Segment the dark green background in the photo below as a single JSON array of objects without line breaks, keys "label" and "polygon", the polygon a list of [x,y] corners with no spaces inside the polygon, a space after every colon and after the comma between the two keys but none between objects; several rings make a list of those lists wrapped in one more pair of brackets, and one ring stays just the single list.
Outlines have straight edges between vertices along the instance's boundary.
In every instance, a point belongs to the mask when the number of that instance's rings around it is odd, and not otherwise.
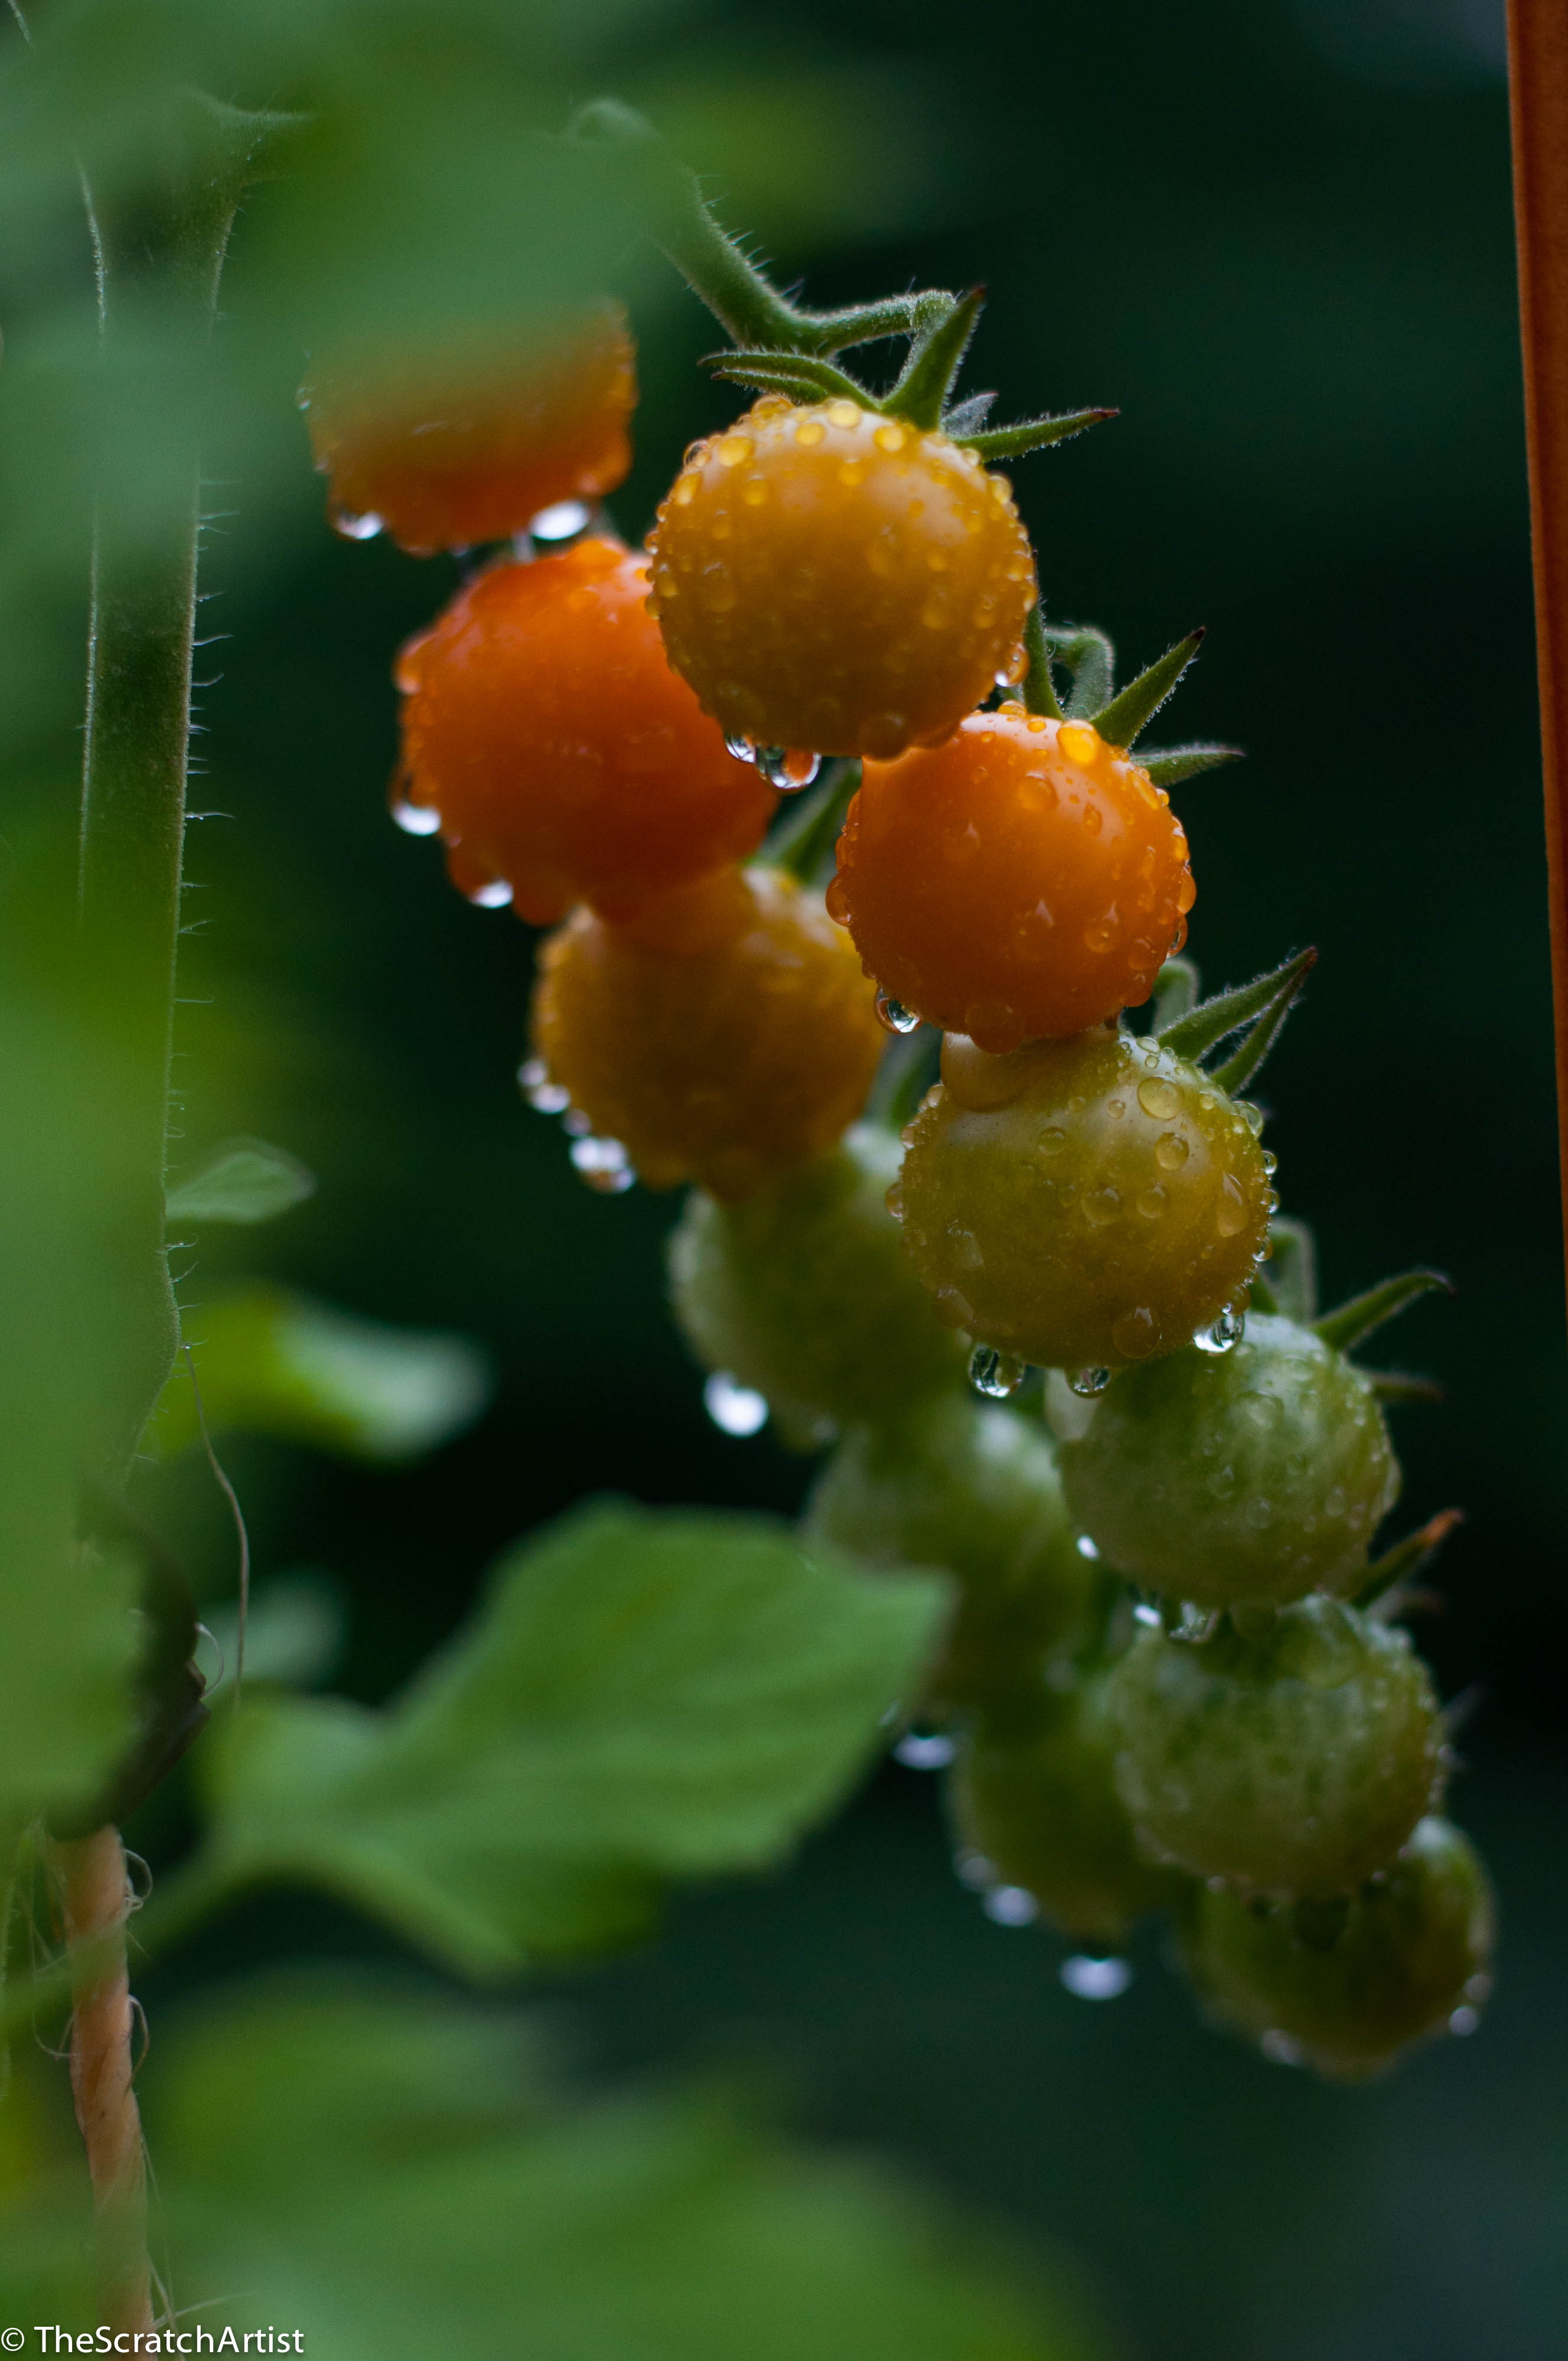
[{"label": "dark green background", "polygon": [[[579,2039],[608,2062],[742,2057],[782,2075],[804,2120],[890,2149],[1023,2232],[1075,2253],[1131,2353],[1172,2361],[1546,2361],[1564,2345],[1563,1664],[1563,1351],[1543,870],[1500,25],[1478,0],[1119,0],[960,10],[842,1],[644,15],[569,71],[661,107],[720,196],[823,301],[983,278],[992,297],[968,382],[1002,388],[1004,412],[1115,402],[1119,423],[1014,470],[1052,613],[1102,622],[1135,664],[1201,620],[1212,632],[1179,727],[1243,742],[1247,764],[1179,792],[1200,887],[1190,946],[1212,983],[1234,982],[1311,939],[1322,962],[1266,1080],[1286,1209],[1317,1224],[1331,1297],[1419,1259],[1452,1272],[1459,1293],[1409,1314],[1390,1350],[1446,1385],[1446,1408],[1400,1412],[1409,1520],[1458,1501],[1470,1519],[1443,1563],[1444,1611],[1420,1627],[1448,1695],[1479,1686],[1454,1806],[1495,1856],[1505,1926],[1499,1993],[1484,2029],[1359,2094],[1323,2091],[1205,2034],[1151,1953],[1129,1998],[1100,2009],[1061,1993],[1048,1938],[992,1927],[948,1873],[933,1784],[893,1769],[787,1879],[682,1902],[663,1945],[562,1989]],[[300,434],[296,490],[258,522],[237,481],[208,554],[220,684],[203,695],[214,819],[193,837],[193,916],[181,1030],[191,1155],[231,1129],[279,1137],[320,1173],[320,1196],[273,1232],[206,1249],[182,1288],[192,1310],[224,1270],[266,1268],[367,1313],[469,1331],[494,1351],[502,1383],[484,1423],[418,1471],[377,1477],[272,1446],[232,1444],[263,1572],[307,1560],[340,1574],[355,1607],[345,1685],[382,1696],[459,1617],[498,1545],[589,1490],[793,1509],[809,1472],[770,1444],[719,1437],[662,1306],[660,1251],[670,1200],[592,1198],[572,1180],[560,1135],[516,1097],[532,946],[512,918],[467,909],[383,811],[395,741],[390,653],[449,594],[454,570],[328,537]],[[718,338],[696,305],[640,264],[628,269],[645,343],[637,473],[614,507],[636,538],[688,439],[736,406],[691,366]],[[162,1988],[263,1945],[360,1941],[346,1921],[275,1902],[187,1956]],[[213,1591],[227,1579],[220,1508],[187,1469],[161,1488]],[[247,248],[266,197],[242,226],[226,304],[243,320]]]}]

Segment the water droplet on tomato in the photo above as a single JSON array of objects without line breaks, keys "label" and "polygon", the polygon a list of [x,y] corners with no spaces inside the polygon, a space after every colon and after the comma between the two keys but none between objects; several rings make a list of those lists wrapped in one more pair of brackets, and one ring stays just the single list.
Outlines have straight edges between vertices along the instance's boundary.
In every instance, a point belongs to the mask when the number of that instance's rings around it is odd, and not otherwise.
[{"label": "water droplet on tomato", "polygon": [[633,1186],[637,1177],[621,1142],[585,1135],[574,1139],[570,1153],[572,1164],[584,1183],[598,1193],[621,1194]]},{"label": "water droplet on tomato", "polygon": [[376,537],[384,531],[384,521],[379,514],[373,512],[355,513],[335,506],[329,511],[329,520],[333,530],[342,537],[354,542],[365,542]]},{"label": "water droplet on tomato", "polygon": [[761,747],[755,750],[753,758],[761,774],[767,782],[781,793],[795,793],[811,785],[818,775],[822,757],[809,751],[774,747]]},{"label": "water droplet on tomato", "polygon": [[401,796],[395,796],[389,804],[390,816],[400,829],[413,837],[425,837],[437,833],[441,825],[440,812],[433,807],[412,803]]},{"label": "water droplet on tomato", "polygon": [[875,1003],[875,1013],[879,1021],[886,1030],[899,1037],[908,1036],[917,1029],[921,1020],[916,1013],[907,1008],[883,988],[879,988]]},{"label": "water droplet on tomato", "polygon": [[1103,1392],[1110,1381],[1111,1371],[1104,1367],[1084,1367],[1067,1373],[1067,1382],[1072,1392],[1082,1398],[1093,1398]]},{"label": "water droplet on tomato", "polygon": [[1027,1378],[1028,1364],[986,1345],[976,1345],[969,1365],[969,1378],[975,1389],[989,1399],[1002,1400],[1011,1399],[1019,1392]]},{"label": "water droplet on tomato", "polygon": [[957,1749],[955,1741],[945,1732],[912,1730],[902,1738],[894,1749],[894,1759],[905,1767],[925,1772],[935,1772],[948,1767],[955,1759]]},{"label": "water droplet on tomato", "polygon": [[703,1388],[704,1405],[710,1421],[725,1433],[738,1438],[757,1434],[767,1422],[771,1408],[764,1395],[741,1384],[729,1371],[716,1371],[707,1378]]},{"label": "water droplet on tomato", "polygon": [[1063,1961],[1058,1971],[1061,1983],[1073,1996],[1087,2000],[1108,2002],[1123,1995],[1134,1981],[1134,1968],[1125,1959],[1076,1954]]}]

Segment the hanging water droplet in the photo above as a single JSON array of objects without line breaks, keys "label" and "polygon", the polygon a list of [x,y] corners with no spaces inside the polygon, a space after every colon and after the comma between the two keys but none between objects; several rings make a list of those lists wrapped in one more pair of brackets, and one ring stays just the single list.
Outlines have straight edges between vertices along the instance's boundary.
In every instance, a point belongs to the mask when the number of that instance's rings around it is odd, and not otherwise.
[{"label": "hanging water droplet", "polygon": [[1230,1352],[1245,1334],[1245,1313],[1234,1305],[1226,1305],[1209,1328],[1196,1334],[1191,1341],[1199,1349],[1210,1354],[1222,1355]]},{"label": "hanging water droplet", "polygon": [[753,764],[758,761],[758,748],[746,735],[726,732],[724,741],[727,752],[733,759]]},{"label": "hanging water droplet", "polygon": [[953,1863],[954,1871],[960,1883],[972,1890],[982,1892],[998,1883],[998,1874],[994,1864],[978,1850],[967,1849],[955,1855]]},{"label": "hanging water droplet", "polygon": [[589,1136],[593,1129],[592,1121],[587,1114],[569,1105],[562,1116],[563,1128],[571,1138],[581,1138]]},{"label": "hanging water droplet", "polygon": [[921,1021],[917,1014],[908,1009],[883,988],[879,988],[876,997],[875,1011],[878,1020],[889,1032],[901,1037],[908,1036],[917,1029]]},{"label": "hanging water droplet", "polygon": [[580,500],[569,499],[552,504],[530,519],[527,531],[532,540],[556,545],[575,538],[590,523],[591,512],[589,507]]},{"label": "hanging water droplet", "polygon": [[904,1736],[894,1749],[894,1759],[905,1767],[925,1772],[933,1772],[947,1768],[955,1759],[957,1749],[955,1741],[944,1732],[912,1730]]},{"label": "hanging water droplet", "polygon": [[1104,1367],[1086,1367],[1067,1372],[1067,1383],[1071,1391],[1081,1398],[1093,1398],[1103,1392],[1110,1381],[1111,1371]]},{"label": "hanging water droplet", "polygon": [[1447,2029],[1451,2035],[1459,2037],[1468,2037],[1479,2028],[1480,2014],[1475,2006],[1465,2004],[1454,2008],[1447,2020]]},{"label": "hanging water droplet", "polygon": [[330,521],[333,530],[342,537],[356,542],[365,542],[378,535],[384,529],[384,522],[380,515],[374,512],[357,514],[334,507],[330,513]]},{"label": "hanging water droplet", "polygon": [[553,1082],[543,1060],[532,1057],[522,1064],[518,1074],[519,1085],[528,1104],[537,1112],[549,1116],[564,1115],[570,1105],[570,1093],[565,1087]]},{"label": "hanging water droplet", "polygon": [[1133,1609],[1134,1620],[1146,1628],[1164,1631],[1163,1617],[1157,1606],[1146,1600],[1135,1603]]},{"label": "hanging water droplet", "polygon": [[821,768],[821,756],[809,751],[767,746],[756,749],[754,757],[757,767],[765,780],[779,792],[788,794],[801,791],[814,783]]},{"label": "hanging water droplet", "polygon": [[969,1379],[975,1389],[991,1400],[1003,1400],[1011,1399],[1020,1391],[1028,1376],[1028,1363],[983,1344],[975,1347],[969,1365]]},{"label": "hanging water droplet", "polygon": [[1097,1545],[1089,1534],[1081,1534],[1077,1539],[1075,1546],[1078,1554],[1087,1560],[1093,1562],[1099,1560],[1101,1554]]},{"label": "hanging water droplet", "polygon": [[389,804],[390,816],[400,829],[413,837],[425,837],[438,833],[441,824],[440,812],[433,807],[415,804],[401,796],[396,796]]},{"label": "hanging water droplet", "polygon": [[703,1388],[704,1405],[709,1418],[724,1433],[737,1437],[749,1437],[760,1432],[770,1416],[770,1406],[764,1395],[741,1384],[729,1371],[716,1371],[707,1378]]},{"label": "hanging water droplet", "polygon": [[1135,1977],[1132,1964],[1122,1958],[1075,1955],[1063,1961],[1058,1971],[1061,1983],[1074,1996],[1088,2000],[1105,2001],[1119,1997],[1128,1990]]},{"label": "hanging water droplet", "polygon": [[585,1183],[598,1193],[620,1194],[634,1186],[636,1174],[620,1142],[585,1135],[575,1139],[570,1151],[572,1164]]},{"label": "hanging water droplet", "polygon": [[510,906],[513,897],[513,889],[510,883],[500,878],[483,883],[467,893],[466,898],[475,906],[488,909],[504,908]]},{"label": "hanging water droplet", "polygon": [[1279,2029],[1270,2029],[1262,2036],[1259,2046],[1262,2055],[1270,2062],[1286,2066],[1297,2066],[1301,2063],[1304,2054],[1302,2044],[1293,2037]]},{"label": "hanging water droplet", "polygon": [[1027,1889],[1015,1885],[1001,1884],[992,1888],[983,1897],[982,1907],[986,1916],[995,1923],[1010,1928],[1031,1925],[1039,1916],[1038,1904]]}]

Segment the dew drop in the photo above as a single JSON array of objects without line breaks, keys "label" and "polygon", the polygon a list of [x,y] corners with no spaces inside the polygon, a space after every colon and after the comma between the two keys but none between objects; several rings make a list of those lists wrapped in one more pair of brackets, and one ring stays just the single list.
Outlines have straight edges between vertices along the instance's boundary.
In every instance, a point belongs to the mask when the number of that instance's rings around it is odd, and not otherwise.
[{"label": "dew drop", "polygon": [[432,806],[415,804],[399,796],[389,803],[390,815],[396,825],[406,833],[415,837],[427,837],[439,831],[441,821],[440,812]]},{"label": "dew drop", "polygon": [[771,747],[757,748],[754,757],[757,767],[764,779],[779,792],[787,794],[800,791],[814,783],[821,768],[821,756],[809,751]]},{"label": "dew drop", "polygon": [[1167,1121],[1179,1114],[1181,1104],[1180,1093],[1173,1083],[1165,1078],[1151,1075],[1145,1078],[1137,1086],[1138,1102],[1145,1114],[1157,1120]]},{"label": "dew drop", "polygon": [[909,1730],[894,1748],[894,1758],[906,1768],[926,1772],[934,1772],[947,1768],[954,1760],[958,1751],[955,1742],[947,1733]]},{"label": "dew drop", "polygon": [[529,536],[536,542],[558,544],[574,539],[584,532],[590,521],[591,511],[587,504],[579,500],[570,499],[551,504],[531,519],[527,530]]},{"label": "dew drop", "polygon": [[540,1058],[531,1058],[521,1066],[518,1076],[519,1085],[527,1102],[536,1112],[552,1116],[565,1114],[570,1104],[570,1093],[566,1088],[552,1081],[545,1062]]},{"label": "dew drop", "polygon": [[707,1378],[703,1387],[703,1400],[708,1417],[719,1430],[729,1436],[747,1437],[758,1433],[767,1422],[771,1408],[765,1397],[755,1389],[744,1386],[729,1371],[716,1371]]},{"label": "dew drop", "polygon": [[1133,1610],[1134,1620],[1146,1628],[1163,1631],[1164,1627],[1163,1619],[1158,1609],[1147,1601],[1140,1601],[1135,1605]]},{"label": "dew drop", "polygon": [[918,1015],[906,1007],[883,988],[879,988],[875,1002],[875,1013],[879,1021],[888,1032],[905,1038],[917,1029],[921,1020]]},{"label": "dew drop", "polygon": [[751,739],[742,734],[726,732],[724,740],[726,750],[732,759],[753,764],[759,761],[759,750]]},{"label": "dew drop", "polygon": [[1190,1152],[1188,1141],[1179,1133],[1168,1133],[1162,1136],[1156,1145],[1155,1153],[1156,1160],[1165,1170],[1173,1171],[1179,1170],[1187,1162]]},{"label": "dew drop", "polygon": [[1270,2029],[1263,2034],[1259,2046],[1262,2055],[1271,2063],[1293,2067],[1301,2064],[1304,2055],[1302,2045],[1293,2037],[1279,2029]]},{"label": "dew drop", "polygon": [[500,878],[484,882],[467,893],[466,898],[477,906],[488,909],[505,908],[512,903],[513,890],[510,883]]},{"label": "dew drop", "polygon": [[1215,1214],[1215,1226],[1222,1238],[1238,1235],[1246,1223],[1246,1203],[1242,1191],[1234,1174],[1227,1173],[1223,1177]]},{"label": "dew drop", "polygon": [[1453,2009],[1447,2021],[1448,2033],[1458,2037],[1468,2037],[1478,2029],[1480,2022],[1479,2011],[1473,2005],[1466,2004]]},{"label": "dew drop", "polygon": [[1074,1955],[1063,1961],[1058,1971],[1061,1983],[1071,1995],[1084,2000],[1107,2001],[1120,1997],[1128,1990],[1135,1977],[1132,1966],[1124,1958]]},{"label": "dew drop", "polygon": [[1231,1351],[1245,1334],[1245,1313],[1234,1305],[1226,1305],[1209,1327],[1197,1333],[1191,1341],[1200,1350],[1212,1355],[1223,1355]]},{"label": "dew drop", "polygon": [[1078,1554],[1090,1562],[1097,1562],[1100,1558],[1101,1553],[1097,1545],[1089,1534],[1081,1534],[1077,1539],[1075,1546]]},{"label": "dew drop", "polygon": [[1008,1400],[1020,1391],[1027,1378],[1028,1364],[984,1344],[975,1347],[969,1365],[969,1379],[974,1389],[989,1400]]},{"label": "dew drop", "polygon": [[955,1872],[959,1881],[972,1891],[982,1892],[997,1883],[997,1873],[994,1863],[977,1850],[970,1849],[962,1850],[955,1856],[953,1865]]},{"label": "dew drop", "polygon": [[384,521],[379,514],[373,512],[355,513],[334,507],[330,513],[331,528],[342,537],[354,542],[366,542],[378,536],[384,529]]},{"label": "dew drop", "polygon": [[990,1889],[983,1897],[982,1907],[986,1916],[995,1923],[1007,1927],[1025,1927],[1033,1923],[1039,1916],[1038,1904],[1027,1889],[1016,1885],[1000,1884]]},{"label": "dew drop", "polygon": [[1103,1392],[1110,1382],[1111,1370],[1104,1367],[1084,1367],[1067,1373],[1067,1382],[1071,1391],[1081,1398],[1093,1398]]},{"label": "dew drop", "polygon": [[585,1183],[598,1193],[613,1194],[623,1193],[633,1186],[637,1178],[620,1141],[587,1136],[575,1138],[570,1152],[572,1165]]},{"label": "dew drop", "polygon": [[1112,1336],[1118,1351],[1130,1360],[1145,1359],[1153,1352],[1159,1340],[1158,1326],[1152,1310],[1147,1307],[1137,1307],[1118,1317],[1113,1326]]}]

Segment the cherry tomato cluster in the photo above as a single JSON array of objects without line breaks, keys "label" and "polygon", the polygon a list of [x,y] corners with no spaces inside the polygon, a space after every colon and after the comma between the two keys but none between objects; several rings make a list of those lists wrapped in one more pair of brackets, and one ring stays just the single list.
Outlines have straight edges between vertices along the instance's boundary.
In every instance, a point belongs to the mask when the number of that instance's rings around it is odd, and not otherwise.
[{"label": "cherry tomato cluster", "polygon": [[874,309],[838,336],[772,298],[799,345],[731,353],[720,365],[760,397],[737,423],[690,449],[640,555],[595,504],[625,474],[632,366],[624,321],[607,307],[455,376],[322,382],[311,423],[335,507],[422,550],[497,543],[398,665],[404,746],[393,808],[414,833],[440,834],[459,890],[554,930],[541,946],[525,1092],[565,1119],[578,1172],[601,1191],[696,1183],[670,1244],[671,1300],[723,1424],[831,1451],[805,1514],[811,1541],[866,1562],[946,1569],[955,1609],[899,1749],[906,1762],[947,1766],[960,1871],[1003,1924],[1041,1917],[1074,1945],[1069,1988],[1104,1996],[1130,1972],[1114,1956],[1135,1919],[1166,1910],[1202,2005],[1278,2057],[1364,2075],[1426,2031],[1471,2026],[1486,1984],[1491,1911],[1484,1871],[1440,1811],[1451,1755],[1444,1717],[1399,1618],[1450,1518],[1372,1557],[1400,1479],[1383,1407],[1394,1386],[1349,1357],[1360,1339],[1433,1280],[1417,1272],[1320,1318],[1307,1232],[1281,1218],[1249,1084],[1311,966],[1312,953],[1206,1002],[1182,950],[1196,889],[1170,787],[1229,757],[1228,748],[1131,751],[1197,651],[1196,633],[1117,692],[1103,634],[1046,621],[1011,486],[989,466],[1091,424],[1098,412],[987,431],[984,400],[950,400],[979,299],[910,298],[905,371],[881,397],[827,359],[897,313]]}]

